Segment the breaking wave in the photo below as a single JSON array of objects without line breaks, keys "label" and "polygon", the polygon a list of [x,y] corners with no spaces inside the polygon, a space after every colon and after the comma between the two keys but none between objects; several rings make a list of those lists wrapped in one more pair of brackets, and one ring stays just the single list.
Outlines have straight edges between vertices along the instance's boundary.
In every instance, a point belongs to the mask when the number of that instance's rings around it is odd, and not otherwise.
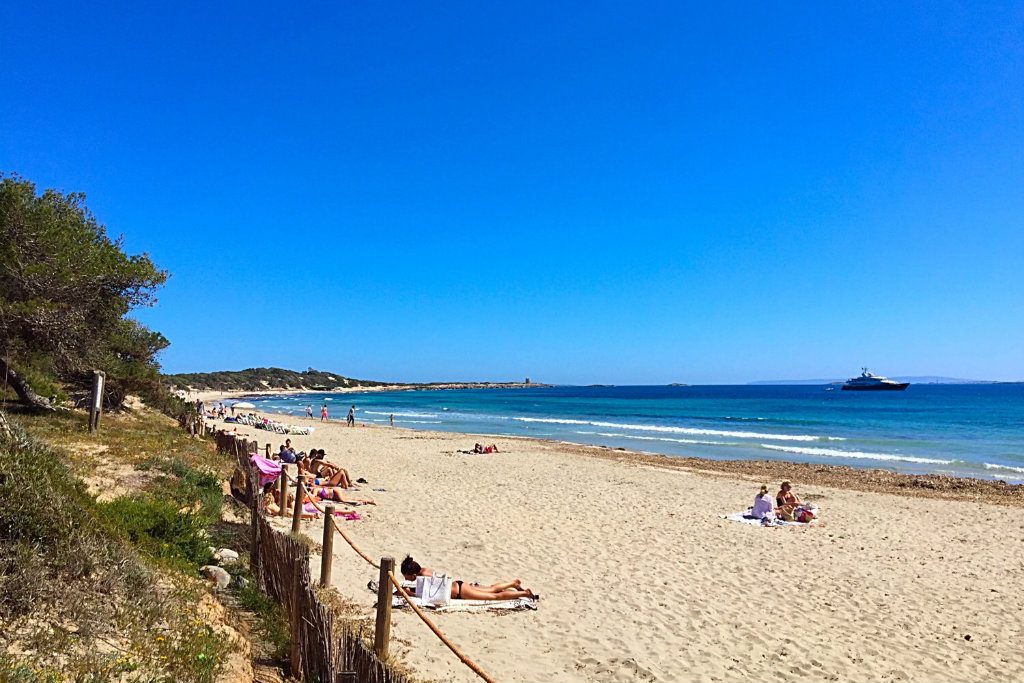
[{"label": "breaking wave", "polygon": [[833,449],[789,446],[779,446],[768,444],[760,444],[761,447],[770,450],[804,455],[845,458],[867,459],[871,460],[907,462],[922,464],[933,464],[948,465],[957,461],[913,456],[901,456],[889,454],[855,451],[846,451]]},{"label": "breaking wave", "polygon": [[652,425],[629,424],[600,421],[591,421],[557,418],[546,418],[514,417],[513,420],[530,423],[558,424],[588,426],[603,428],[620,429],[700,436],[722,437],[767,440],[794,441],[844,441],[842,437],[803,435],[771,434],[740,431],[720,430],[684,427]]}]

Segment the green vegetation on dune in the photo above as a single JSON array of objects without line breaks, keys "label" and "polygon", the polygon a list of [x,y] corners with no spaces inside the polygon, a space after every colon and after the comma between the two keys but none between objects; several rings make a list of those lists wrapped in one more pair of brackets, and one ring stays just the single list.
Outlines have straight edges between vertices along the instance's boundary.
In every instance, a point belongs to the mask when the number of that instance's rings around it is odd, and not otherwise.
[{"label": "green vegetation on dune", "polygon": [[[155,357],[169,341],[127,316],[134,308],[150,305],[167,276],[145,255],[126,255],[120,238],[112,239],[85,206],[83,194],[38,189],[29,181],[0,173],[0,397],[15,414],[0,411],[0,633],[0,682],[125,681],[213,683],[239,642],[218,602],[198,576],[198,568],[211,562],[211,547],[230,547],[241,555],[231,571],[246,575],[248,528],[235,508],[222,519],[223,487],[235,464],[180,428],[196,418],[195,409],[169,391]],[[276,656],[287,650],[288,632],[277,625],[281,612],[250,584],[236,601],[252,607],[257,627]],[[84,410],[96,369],[106,372],[104,397],[107,410],[100,433],[89,434]],[[148,408],[125,410],[129,393],[141,397]]]},{"label": "green vegetation on dune", "polygon": [[334,373],[321,371],[310,368],[305,371],[297,371],[279,368],[250,368],[245,370],[165,375],[163,380],[177,389],[209,390],[222,391],[232,390],[251,391],[260,391],[270,389],[302,389],[327,391],[339,387],[367,387],[388,385],[387,382],[353,379]]},{"label": "green vegetation on dune", "polygon": [[[130,674],[129,680],[213,682],[231,647],[194,610],[203,589],[195,578],[197,564],[209,560],[207,527],[220,517],[221,496],[217,465],[206,444],[186,439],[171,421],[154,416],[131,423],[115,416],[101,437],[86,437],[84,414],[21,416],[8,433],[0,429],[0,598],[0,680],[26,681],[109,680]],[[132,494],[101,502],[88,492],[86,484],[73,474],[112,464],[126,467],[123,481],[110,477],[111,486],[135,485]],[[132,474],[132,461],[149,462],[154,474],[142,480]],[[179,452],[174,459],[164,457],[168,447]],[[43,443],[40,433],[57,445]]]}]

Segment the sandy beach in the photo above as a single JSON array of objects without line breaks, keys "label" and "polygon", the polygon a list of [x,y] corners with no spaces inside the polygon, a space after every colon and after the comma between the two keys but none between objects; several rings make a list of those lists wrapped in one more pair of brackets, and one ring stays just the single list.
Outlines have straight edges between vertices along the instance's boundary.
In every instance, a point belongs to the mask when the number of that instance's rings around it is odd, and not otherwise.
[{"label": "sandy beach", "polygon": [[[499,681],[731,681],[735,680],[846,681],[1012,681],[1024,677],[1024,520],[1019,497],[968,491],[954,501],[931,485],[907,488],[909,495],[886,493],[902,484],[871,490],[871,475],[849,475],[859,486],[843,486],[843,473],[793,466],[795,491],[821,508],[821,520],[807,528],[763,528],[727,521],[721,515],[746,509],[763,480],[775,493],[779,480],[765,480],[754,466],[727,471],[718,463],[696,463],[539,441],[314,422],[290,417],[287,421],[315,426],[313,435],[290,437],[298,449],[325,448],[329,458],[369,481],[360,490],[379,504],[360,508],[364,520],[344,523],[354,540],[373,557],[413,555],[419,561],[462,580],[487,582],[516,577],[542,595],[538,612],[438,614],[434,620],[472,658]],[[478,681],[410,612],[395,612],[392,649],[421,679],[442,681]],[[369,617],[376,598],[364,586],[376,573],[338,539],[333,582],[341,594]],[[239,432],[277,447],[286,437],[239,426]],[[463,455],[477,440],[499,445],[496,455]],[[305,523],[309,537],[319,540],[322,522]],[[786,470],[777,462],[770,474]]]}]

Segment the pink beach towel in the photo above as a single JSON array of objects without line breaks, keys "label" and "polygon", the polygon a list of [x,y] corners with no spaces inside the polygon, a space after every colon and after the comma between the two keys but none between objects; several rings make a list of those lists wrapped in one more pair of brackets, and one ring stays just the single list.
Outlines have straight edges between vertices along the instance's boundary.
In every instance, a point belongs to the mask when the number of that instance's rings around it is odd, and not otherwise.
[{"label": "pink beach towel", "polygon": [[249,457],[259,472],[259,485],[261,489],[268,484],[278,479],[281,474],[281,464],[258,455],[254,454]]}]

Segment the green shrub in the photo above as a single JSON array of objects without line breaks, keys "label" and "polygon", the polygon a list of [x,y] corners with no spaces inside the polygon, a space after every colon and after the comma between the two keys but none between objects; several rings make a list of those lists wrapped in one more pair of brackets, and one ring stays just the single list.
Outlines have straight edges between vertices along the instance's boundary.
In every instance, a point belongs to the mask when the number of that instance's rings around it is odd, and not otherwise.
[{"label": "green shrub", "polygon": [[211,559],[203,520],[200,515],[187,511],[182,511],[176,501],[150,496],[120,497],[106,503],[99,504],[100,512],[110,528],[123,535],[140,551],[154,558],[195,566],[208,564]]}]

